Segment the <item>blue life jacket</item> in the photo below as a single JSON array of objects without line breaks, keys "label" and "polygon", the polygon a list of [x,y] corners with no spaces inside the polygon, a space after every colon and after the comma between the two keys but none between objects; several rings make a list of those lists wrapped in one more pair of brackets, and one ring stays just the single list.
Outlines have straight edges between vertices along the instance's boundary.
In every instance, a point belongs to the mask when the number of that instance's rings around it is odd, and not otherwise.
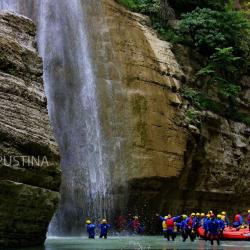
[{"label": "blue life jacket", "polygon": [[95,236],[95,227],[97,227],[93,224],[88,224],[87,227],[87,231],[90,237],[91,236]]},{"label": "blue life jacket", "polygon": [[208,224],[210,220],[210,219],[206,217],[205,219],[204,217],[204,221],[203,226],[205,231],[208,231]]},{"label": "blue life jacket", "polygon": [[101,234],[107,234],[107,233],[111,226],[108,224],[100,224],[99,227],[101,231]]},{"label": "blue life jacket", "polygon": [[208,231],[212,234],[217,234],[219,230],[220,229],[218,219],[217,221],[214,217],[213,219],[209,220],[208,225]]},{"label": "blue life jacket", "polygon": [[186,229],[187,227],[187,222],[188,221],[184,220],[179,224],[181,224],[180,227],[182,231]]},{"label": "blue life jacket", "polygon": [[224,230],[225,226],[225,222],[221,219],[218,219],[219,227],[220,230]]}]

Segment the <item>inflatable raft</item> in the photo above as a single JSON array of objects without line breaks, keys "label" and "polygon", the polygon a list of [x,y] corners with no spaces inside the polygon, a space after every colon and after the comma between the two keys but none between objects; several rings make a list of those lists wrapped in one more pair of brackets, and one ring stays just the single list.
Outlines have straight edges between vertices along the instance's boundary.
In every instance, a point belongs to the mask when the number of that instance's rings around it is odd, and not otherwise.
[{"label": "inflatable raft", "polygon": [[[236,229],[231,227],[226,227],[223,233],[223,239],[226,240],[250,240],[250,232],[248,228],[237,230]],[[204,238],[205,234],[205,232],[204,228],[200,227],[199,229],[198,227],[198,233],[200,237]]]}]

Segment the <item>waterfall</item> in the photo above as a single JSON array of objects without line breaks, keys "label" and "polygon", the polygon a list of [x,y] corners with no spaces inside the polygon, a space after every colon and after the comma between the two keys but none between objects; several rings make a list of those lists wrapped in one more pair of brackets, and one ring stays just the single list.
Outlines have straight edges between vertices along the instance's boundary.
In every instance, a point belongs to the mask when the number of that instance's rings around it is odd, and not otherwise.
[{"label": "waterfall", "polygon": [[[44,61],[44,74],[45,90],[48,101],[49,114],[55,136],[60,148],[62,175],[61,194],[61,200],[58,210],[51,223],[49,229],[49,235],[76,235],[81,233],[83,228],[85,219],[90,218],[96,222],[105,217],[109,218],[114,206],[112,184],[114,165],[120,165],[116,161],[123,141],[117,130],[114,115],[115,110],[111,108],[107,116],[108,122],[114,137],[107,138],[102,128],[102,109],[100,105],[100,92],[97,88],[103,88],[96,76],[97,67],[93,61],[92,49],[90,42],[91,31],[89,27],[87,18],[88,8],[96,8],[96,12],[101,9],[100,0],[1,0],[0,8],[13,10],[32,18],[37,23],[38,33],[38,41],[39,51]],[[113,83],[106,74],[105,87],[108,93],[112,93]],[[119,93],[119,83],[116,83],[116,92]],[[112,106],[112,96],[108,104]]]}]

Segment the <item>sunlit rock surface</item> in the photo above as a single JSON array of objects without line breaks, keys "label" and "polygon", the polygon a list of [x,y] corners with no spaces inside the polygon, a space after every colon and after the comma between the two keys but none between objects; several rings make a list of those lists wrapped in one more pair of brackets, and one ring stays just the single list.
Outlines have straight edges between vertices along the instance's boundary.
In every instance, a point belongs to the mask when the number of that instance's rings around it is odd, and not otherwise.
[{"label": "sunlit rock surface", "polygon": [[58,191],[60,183],[59,156],[57,145],[54,140],[49,122],[46,99],[43,88],[42,69],[42,60],[39,56],[36,47],[35,39],[36,31],[34,24],[28,18],[7,12],[0,12],[0,134],[1,138],[0,149],[0,246],[24,246],[42,244],[46,236],[47,227],[55,210],[59,199],[59,195]]},{"label": "sunlit rock surface", "polygon": [[189,62],[180,66],[168,42],[159,40],[156,35],[149,27],[149,21],[146,17],[130,12],[111,0],[103,0],[106,24],[108,28],[105,33],[112,45],[109,59],[114,53],[116,60],[117,70],[110,70],[112,80],[120,80],[122,84],[122,105],[116,98],[114,104],[118,103],[118,116],[126,128],[126,148],[129,153],[124,165],[127,170],[127,176],[129,185],[128,196],[128,209],[134,213],[145,215],[152,215],[156,212],[166,213],[170,210],[174,213],[187,212],[195,210],[219,209],[226,209],[231,213],[237,209],[246,209],[249,205],[249,155],[249,129],[246,125],[230,121],[209,112],[203,112],[204,121],[201,131],[196,127],[188,126],[184,121],[184,105],[179,93],[180,88],[192,75],[194,65]]}]

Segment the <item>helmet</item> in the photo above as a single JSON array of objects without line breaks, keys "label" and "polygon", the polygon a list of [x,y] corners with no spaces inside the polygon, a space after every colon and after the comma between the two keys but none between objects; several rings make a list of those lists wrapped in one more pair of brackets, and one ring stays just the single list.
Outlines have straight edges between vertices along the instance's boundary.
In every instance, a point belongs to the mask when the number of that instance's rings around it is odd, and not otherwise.
[{"label": "helmet", "polygon": [[201,217],[205,217],[205,213],[201,213]]},{"label": "helmet", "polygon": [[191,216],[195,216],[195,213],[191,213]]},{"label": "helmet", "polygon": [[242,225],[241,224],[240,229],[244,229],[245,227],[246,226]]},{"label": "helmet", "polygon": [[103,218],[102,223],[107,223],[107,221],[108,220],[104,219]]},{"label": "helmet", "polygon": [[184,219],[188,218],[187,217],[187,215],[183,214],[182,217]]},{"label": "helmet", "polygon": [[91,221],[90,220],[86,220],[86,224],[91,224]]},{"label": "helmet", "polygon": [[217,218],[221,219],[223,217],[221,216],[223,215],[219,214],[218,213]]},{"label": "helmet", "polygon": [[164,216],[164,219],[167,219],[168,217],[169,216]]},{"label": "helmet", "polygon": [[226,215],[226,212],[224,211],[220,214],[225,215]]},{"label": "helmet", "polygon": [[250,213],[250,210],[248,210],[248,213]]},{"label": "helmet", "polygon": [[213,211],[211,210],[208,212],[211,214],[213,214]]},{"label": "helmet", "polygon": [[198,212],[197,211],[196,216],[200,216],[200,213]]},{"label": "helmet", "polygon": [[211,216],[208,212],[207,217],[208,218],[212,217]]}]

